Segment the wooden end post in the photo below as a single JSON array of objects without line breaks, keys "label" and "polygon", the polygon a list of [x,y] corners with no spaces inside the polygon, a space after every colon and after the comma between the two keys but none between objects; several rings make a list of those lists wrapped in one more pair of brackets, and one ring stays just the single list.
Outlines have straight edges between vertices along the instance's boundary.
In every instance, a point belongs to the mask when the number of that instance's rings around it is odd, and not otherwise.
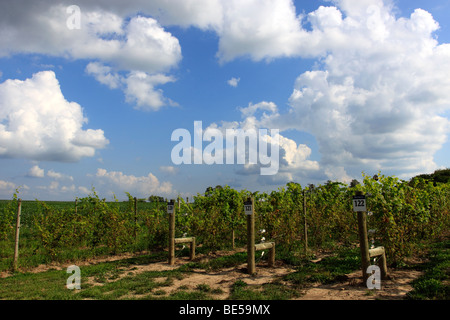
[{"label": "wooden end post", "polygon": [[359,234],[360,242],[361,258],[363,277],[364,284],[367,281],[368,275],[366,271],[370,264],[369,249],[367,234],[366,216],[366,212],[358,212],[358,220]]},{"label": "wooden end post", "polygon": [[169,217],[169,265],[174,265],[175,261],[175,208],[174,201],[172,200],[168,203],[167,210]]},{"label": "wooden end post", "polygon": [[254,205],[253,198],[248,198],[244,205],[244,210],[247,217],[247,257],[248,273],[253,275],[256,271],[255,266],[255,246],[254,241],[255,243],[254,224]]},{"label": "wooden end post", "polygon": [[14,272],[17,271],[18,267],[19,246],[19,237],[20,227],[21,207],[22,201],[19,197],[18,202],[17,216],[16,223],[15,243],[14,257],[13,264],[13,270]]},{"label": "wooden end post", "polygon": [[305,258],[307,255],[308,249],[308,245],[307,228],[307,211],[306,206],[307,208],[306,199],[306,192],[307,191],[303,190],[303,204],[304,222],[304,250]]},{"label": "wooden end post", "polygon": [[367,228],[366,201],[365,197],[361,191],[356,191],[355,195],[353,198],[353,205],[354,211],[357,211],[357,215],[359,235],[360,245],[361,259],[363,280],[365,284],[368,278],[367,269],[370,264],[370,260],[369,249]]},{"label": "wooden end post", "polygon": [[136,242],[137,236],[137,199],[138,198],[134,197],[134,225],[135,223],[134,228],[134,236]]}]

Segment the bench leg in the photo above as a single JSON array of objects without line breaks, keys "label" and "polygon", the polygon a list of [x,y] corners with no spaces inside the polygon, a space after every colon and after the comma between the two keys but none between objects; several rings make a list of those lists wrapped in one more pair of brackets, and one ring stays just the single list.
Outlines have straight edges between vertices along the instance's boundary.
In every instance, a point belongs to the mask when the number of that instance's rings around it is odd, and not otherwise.
[{"label": "bench leg", "polygon": [[269,267],[273,267],[275,263],[275,243],[269,251],[268,262]]},{"label": "bench leg", "polygon": [[190,245],[190,260],[193,260],[195,257],[195,236],[194,238],[193,236],[192,241]]},{"label": "bench leg", "polygon": [[379,264],[381,273],[381,278],[384,280],[388,279],[388,272],[387,267],[386,256],[384,251],[379,260]]}]

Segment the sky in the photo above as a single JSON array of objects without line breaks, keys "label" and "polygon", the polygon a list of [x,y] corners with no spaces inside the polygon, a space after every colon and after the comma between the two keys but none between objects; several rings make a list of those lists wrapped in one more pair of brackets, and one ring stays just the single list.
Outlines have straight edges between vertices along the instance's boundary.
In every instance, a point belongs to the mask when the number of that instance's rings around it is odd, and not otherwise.
[{"label": "sky", "polygon": [[[17,189],[22,200],[71,200],[96,192],[101,198],[125,200],[127,192],[141,199],[155,194],[166,198],[189,197],[203,193],[208,186],[227,185],[238,190],[267,191],[276,190],[290,182],[324,184],[329,180],[348,183],[353,179],[362,180],[362,173],[393,175],[406,180],[416,175],[450,167],[450,24],[450,1],[370,0],[293,1],[289,0],[89,0],[47,1],[4,0],[0,2],[0,199],[11,199]],[[237,163],[237,155],[257,152],[249,146],[237,149],[234,163],[208,163],[206,150],[214,145],[214,156],[227,152],[225,141],[217,138],[207,140],[204,132],[225,133],[231,129],[245,131],[267,129],[267,134],[258,136],[259,141],[270,141],[277,169],[275,174],[261,174],[264,164],[259,153],[256,163]],[[173,151],[182,146],[179,152],[191,160],[196,150],[203,154],[203,163],[174,162]],[[176,136],[177,130],[191,134],[189,140]],[[202,138],[194,145],[195,136]]]}]

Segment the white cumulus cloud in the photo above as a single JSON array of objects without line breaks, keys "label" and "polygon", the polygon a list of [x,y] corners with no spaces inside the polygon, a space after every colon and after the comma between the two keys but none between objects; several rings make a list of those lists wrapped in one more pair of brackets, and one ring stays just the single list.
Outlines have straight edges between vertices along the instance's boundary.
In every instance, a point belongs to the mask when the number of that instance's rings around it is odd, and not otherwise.
[{"label": "white cumulus cloud", "polygon": [[[128,101],[137,103],[139,109],[156,110],[163,104],[171,104],[155,86],[166,83],[172,77],[160,75],[177,66],[182,57],[179,41],[162,27],[154,18],[139,15],[138,11],[147,7],[151,10],[160,11],[155,7],[146,4],[142,9],[135,3],[112,2],[94,4],[90,2],[78,4],[80,11],[80,28],[67,28],[67,20],[72,18],[66,10],[72,3],[63,1],[59,3],[48,1],[31,2],[18,0],[13,3],[0,3],[0,57],[21,53],[34,53],[74,59],[93,60],[86,66],[86,72],[95,77],[96,80],[112,89],[120,88],[125,91]],[[135,72],[146,75],[145,86],[137,88],[134,82]],[[15,19],[10,19],[10,15],[15,15]],[[128,75],[120,75],[121,71]],[[125,81],[126,85],[121,84]]]},{"label": "white cumulus cloud", "polygon": [[119,87],[121,82],[121,76],[110,67],[102,64],[98,62],[90,62],[86,67],[86,73],[94,76],[97,81],[107,86],[112,89],[115,89]]},{"label": "white cumulus cloud", "polygon": [[59,172],[55,172],[54,170],[50,169],[49,171],[48,169],[47,176],[49,177],[58,180],[68,180],[73,181],[73,177],[69,175],[64,174]]},{"label": "white cumulus cloud", "polygon": [[228,85],[232,86],[233,87],[237,87],[240,80],[240,78],[237,78],[233,77],[227,81]]},{"label": "white cumulus cloud", "polygon": [[173,77],[160,74],[150,74],[139,71],[137,72],[131,72],[124,81],[126,84],[126,88],[124,89],[127,101],[136,104],[136,109],[145,110],[157,110],[165,105],[169,105],[173,106],[177,104],[163,95],[163,91],[161,89],[157,89],[156,86],[175,81]]},{"label": "white cumulus cloud", "polygon": [[87,121],[79,104],[67,101],[62,94],[58,81],[53,71],[42,71],[25,80],[7,80],[0,84],[0,157],[16,158],[21,157],[33,160],[41,160],[71,162],[77,161],[84,157],[93,157],[96,150],[104,147],[109,143],[101,129],[90,129],[84,130],[83,126]]},{"label": "white cumulus cloud", "polygon": [[[51,1],[30,2],[18,0],[13,3],[1,3],[0,8],[1,16],[0,29],[0,56],[5,56],[19,52],[26,53],[38,53],[77,59],[87,59],[100,60],[112,64],[122,70],[140,70],[151,73],[158,72],[169,69],[176,65],[181,60],[181,50],[178,40],[163,29],[155,19],[138,15],[126,20],[126,16],[116,14],[110,10],[109,5],[104,4],[103,7],[95,5],[80,5],[80,18],[81,24],[79,29],[71,29],[67,27],[67,20],[71,18],[66,12],[69,2],[55,3]],[[12,20],[10,15],[15,15]]]},{"label": "white cumulus cloud", "polygon": [[92,62],[87,65],[85,70],[87,74],[93,75],[96,80],[112,89],[120,88],[124,92],[127,102],[134,104],[136,109],[151,111],[155,111],[164,106],[174,106],[178,104],[163,95],[163,90],[157,87],[164,84],[175,81],[175,78],[159,73],[152,74],[141,71],[132,71],[125,75],[123,75],[116,71],[111,67],[102,64],[98,62]]},{"label": "white cumulus cloud", "polygon": [[330,177],[339,172],[340,177],[346,175],[342,168],[354,176],[364,168],[376,170],[381,168],[395,172],[427,172],[437,169],[432,155],[441,148],[446,139],[450,126],[449,120],[440,114],[450,108],[450,81],[447,75],[450,71],[450,46],[446,44],[439,45],[432,33],[439,27],[428,12],[417,8],[408,18],[395,18],[389,6],[380,1],[368,1],[358,5],[345,1],[337,1],[345,15],[338,15],[338,8],[321,8],[309,15],[314,17],[313,27],[318,39],[329,51],[323,62],[323,69],[303,73],[298,77],[290,100],[291,110],[283,119],[290,127],[312,133],[317,139],[322,157],[321,163]]},{"label": "white cumulus cloud", "polygon": [[219,50],[217,55],[222,62],[226,62],[240,56],[248,56],[254,60],[271,59],[275,57],[293,56],[301,39],[301,22],[297,17],[293,3],[289,0],[279,0],[275,1],[267,0],[251,0],[247,1],[233,0],[221,1],[222,7],[222,18],[216,29],[219,36]]},{"label": "white cumulus cloud", "polygon": [[45,172],[43,168],[42,170],[38,165],[36,165],[29,169],[28,176],[30,177],[43,178],[45,176]]},{"label": "white cumulus cloud", "polygon": [[171,182],[160,182],[156,176],[150,173],[146,176],[141,176],[127,175],[119,171],[108,171],[99,167],[95,176],[99,182],[108,184],[109,191],[119,193],[124,192],[128,192],[131,194],[137,194],[140,196],[148,196],[152,194],[169,194],[173,191]]}]

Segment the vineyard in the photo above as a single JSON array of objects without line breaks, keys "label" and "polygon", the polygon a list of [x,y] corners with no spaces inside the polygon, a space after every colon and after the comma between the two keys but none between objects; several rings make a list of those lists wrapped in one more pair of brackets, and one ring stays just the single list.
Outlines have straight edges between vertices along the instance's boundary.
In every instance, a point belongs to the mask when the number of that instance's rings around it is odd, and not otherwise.
[{"label": "vineyard", "polygon": [[[384,246],[389,266],[401,264],[423,242],[434,241],[447,232],[450,224],[450,184],[428,182],[421,178],[403,181],[395,177],[380,175],[372,177],[363,174],[362,183],[349,186],[338,182],[329,182],[324,185],[303,187],[296,183],[289,183],[284,187],[270,193],[238,191],[227,186],[210,188],[203,194],[198,194],[191,203],[179,198],[175,203],[175,237],[195,237],[197,245],[204,254],[245,247],[247,239],[246,219],[243,203],[249,196],[254,199],[256,243],[275,241],[277,259],[288,263],[296,261],[325,248],[329,249],[356,248],[358,243],[358,225],[356,212],[352,210],[352,196],[357,192],[361,192],[367,196],[367,227],[369,231],[369,242],[372,247]],[[128,201],[107,201],[100,199],[94,189],[90,195],[72,202],[21,201],[21,217],[18,268],[24,270],[40,265],[55,262],[76,262],[95,257],[122,253],[151,252],[165,252],[169,241],[167,205],[166,201],[140,201],[128,194]],[[11,270],[13,264],[18,194],[14,194],[13,199],[0,202],[0,271]]]}]

